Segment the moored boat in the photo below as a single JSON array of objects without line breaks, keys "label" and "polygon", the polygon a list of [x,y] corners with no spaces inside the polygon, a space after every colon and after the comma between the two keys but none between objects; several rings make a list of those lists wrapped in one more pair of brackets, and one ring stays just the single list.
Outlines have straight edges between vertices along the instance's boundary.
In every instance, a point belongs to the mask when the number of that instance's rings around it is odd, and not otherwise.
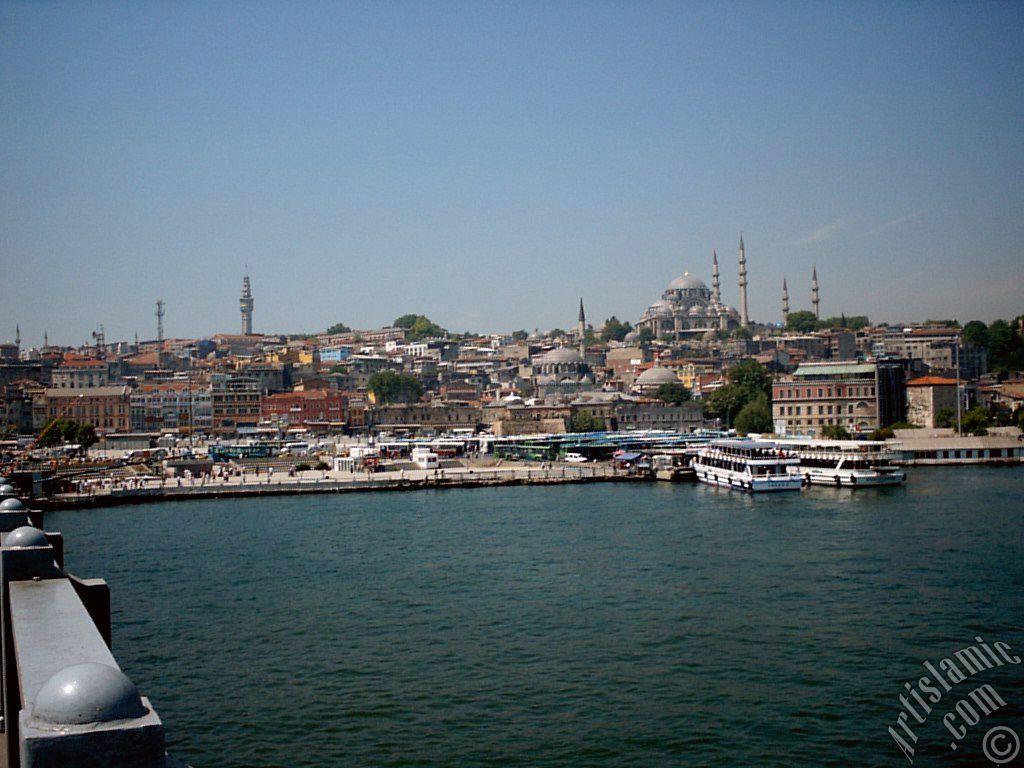
[{"label": "moored boat", "polygon": [[699,450],[691,465],[696,472],[697,479],[704,483],[753,493],[792,490],[800,490],[804,480],[790,470],[799,466],[799,458],[769,442],[743,439],[723,439],[713,441]]},{"label": "moored boat", "polygon": [[838,487],[869,487],[898,485],[906,481],[906,471],[891,464],[892,455],[883,441],[842,440],[781,439],[773,442],[781,450],[793,452],[799,457],[799,466],[789,472],[798,473],[807,484],[824,485]]}]

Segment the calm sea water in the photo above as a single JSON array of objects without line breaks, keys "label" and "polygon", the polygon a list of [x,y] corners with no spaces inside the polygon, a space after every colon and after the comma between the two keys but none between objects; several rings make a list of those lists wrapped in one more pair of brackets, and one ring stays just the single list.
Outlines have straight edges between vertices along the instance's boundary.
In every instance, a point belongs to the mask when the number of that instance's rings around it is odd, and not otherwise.
[{"label": "calm sea water", "polygon": [[[112,590],[115,656],[163,716],[171,752],[197,766],[504,766],[909,765],[885,729],[896,721],[903,684],[980,635],[1024,651],[1024,468],[913,469],[906,488],[857,491],[818,488],[788,495],[754,497],[691,485],[615,484],[187,502],[50,514],[47,527],[64,532],[70,571],[108,579]],[[949,693],[919,732],[915,765],[983,765],[979,743],[990,724],[1009,723],[1024,737],[1024,666],[1004,666],[976,678],[992,685],[1010,705],[976,726],[955,753],[940,716],[959,699]]]}]

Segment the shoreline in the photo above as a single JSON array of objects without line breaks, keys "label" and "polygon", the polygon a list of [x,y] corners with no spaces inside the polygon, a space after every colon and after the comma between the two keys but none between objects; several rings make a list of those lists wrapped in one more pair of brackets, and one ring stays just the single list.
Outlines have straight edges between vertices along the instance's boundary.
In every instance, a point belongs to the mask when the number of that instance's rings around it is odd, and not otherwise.
[{"label": "shoreline", "polygon": [[405,492],[417,490],[575,484],[598,482],[624,482],[647,481],[653,479],[604,466],[573,467],[544,469],[482,470],[445,470],[441,475],[427,470],[383,473],[385,477],[347,477],[284,478],[255,483],[245,482],[206,483],[175,485],[166,484],[139,488],[115,488],[99,492],[66,494],[32,500],[33,507],[45,511],[89,509],[138,504],[205,499],[392,491]]}]

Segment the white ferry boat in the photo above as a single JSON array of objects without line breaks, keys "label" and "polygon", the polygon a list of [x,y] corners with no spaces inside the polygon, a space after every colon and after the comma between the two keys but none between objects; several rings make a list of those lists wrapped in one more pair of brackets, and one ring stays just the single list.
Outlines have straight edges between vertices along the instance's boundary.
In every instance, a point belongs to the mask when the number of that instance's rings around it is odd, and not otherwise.
[{"label": "white ferry boat", "polygon": [[772,441],[779,449],[795,453],[799,458],[799,466],[789,470],[800,474],[805,483],[841,487],[866,487],[898,485],[906,481],[906,471],[890,463],[893,456],[887,449],[886,443],[881,441],[842,440],[783,439]]},{"label": "white ferry boat", "polygon": [[803,478],[792,471],[798,468],[799,458],[769,442],[741,439],[723,439],[713,441],[699,450],[691,465],[696,472],[697,479],[710,485],[715,485],[753,493],[774,491],[799,490],[803,484]]}]

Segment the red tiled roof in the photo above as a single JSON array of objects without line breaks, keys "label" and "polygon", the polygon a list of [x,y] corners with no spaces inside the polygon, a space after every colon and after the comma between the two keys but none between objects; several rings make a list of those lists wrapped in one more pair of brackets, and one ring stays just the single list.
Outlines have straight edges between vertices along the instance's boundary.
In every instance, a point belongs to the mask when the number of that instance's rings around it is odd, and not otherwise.
[{"label": "red tiled roof", "polygon": [[935,376],[923,376],[907,382],[906,386],[954,386],[957,384],[956,380]]}]

